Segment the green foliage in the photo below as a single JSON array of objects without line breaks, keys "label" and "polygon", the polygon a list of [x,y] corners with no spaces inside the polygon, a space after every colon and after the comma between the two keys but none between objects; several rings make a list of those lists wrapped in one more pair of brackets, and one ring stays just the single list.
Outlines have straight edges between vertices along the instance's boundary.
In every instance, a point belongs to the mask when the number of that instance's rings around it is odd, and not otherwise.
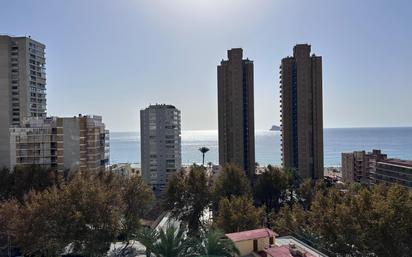
[{"label": "green foliage", "polygon": [[228,198],[234,196],[246,196],[251,197],[251,182],[245,174],[241,169],[234,165],[225,165],[214,183],[213,192],[213,198],[215,209],[222,198]]},{"label": "green foliage", "polygon": [[[58,184],[34,183],[30,186],[23,181],[20,187],[31,191],[22,198],[20,202],[16,200],[11,200],[0,202],[0,235],[5,232],[13,237],[25,254],[35,256],[57,256],[67,252],[91,256],[102,256],[108,251],[110,244],[122,235],[126,240],[140,228],[140,218],[147,209],[153,197],[150,188],[144,184],[140,177],[125,178],[110,172],[103,172],[99,173],[77,173],[72,175],[69,181],[63,181]],[[23,177],[18,174],[26,174],[25,177],[34,178],[38,175],[29,175],[33,168],[13,174],[17,177]],[[5,219],[7,225],[2,224]]]},{"label": "green foliage", "polygon": [[124,205],[122,224],[122,233],[123,237],[127,240],[140,229],[140,221],[149,208],[154,199],[153,192],[149,186],[145,184],[140,176],[134,176],[121,183],[123,184],[122,191],[122,198]]},{"label": "green foliage", "polygon": [[223,198],[219,203],[219,211],[218,216],[214,219],[215,226],[227,233],[242,231],[246,230],[255,229],[262,226],[264,212],[264,208],[256,208],[253,204],[253,200],[246,196],[242,196],[238,197],[234,196],[229,197],[231,198]]},{"label": "green foliage", "polygon": [[202,225],[201,218],[205,210],[208,206],[210,202],[209,185],[208,187],[209,182],[204,167],[195,165],[193,165],[187,175],[184,171],[178,172],[171,177],[168,184],[164,204],[166,208],[171,211],[172,216],[180,220],[187,225],[190,233],[196,233]]},{"label": "green foliage", "polygon": [[285,196],[285,201],[289,203],[290,207],[291,206],[294,204],[297,191],[300,185],[302,180],[298,173],[295,169],[287,169],[283,172],[285,172],[287,186],[287,190],[289,194],[286,198]]},{"label": "green foliage", "polygon": [[0,202],[0,256],[3,256],[2,253],[6,254],[1,250],[6,250],[7,246],[11,243],[11,247],[15,247],[15,241],[17,232],[15,226],[17,217],[19,216],[20,204],[15,200],[8,200],[6,201]]},{"label": "green foliage", "polygon": [[19,231],[17,237],[19,244],[26,254],[31,254],[37,256],[54,256],[63,253],[66,246],[70,245],[71,251],[88,256],[101,256],[108,251],[110,243],[114,241],[121,228],[120,222],[123,208],[123,204],[121,200],[121,195],[114,191],[109,189],[102,181],[89,176],[82,176],[78,175],[69,183],[63,186],[60,190],[55,187],[39,193],[31,193],[22,208],[20,222],[17,227]]},{"label": "green foliage", "polygon": [[[298,189],[297,188],[297,193],[299,201],[302,205],[305,210],[309,209],[311,205],[313,198],[314,195],[316,190],[315,186],[315,182],[310,179],[305,179],[300,185]],[[320,185],[320,182],[317,184]]]},{"label": "green foliage", "polygon": [[166,229],[162,229],[161,228],[159,232],[144,230],[136,237],[148,249],[147,256],[150,256],[149,252],[157,257],[183,257],[196,256],[194,251],[195,247],[195,242],[189,238],[185,237],[184,230],[180,228],[179,229],[171,225],[167,225]]},{"label": "green foliage", "polygon": [[16,166],[13,171],[9,171],[8,169],[4,168],[0,170],[0,200],[5,200],[15,198],[22,202],[24,201],[24,196],[32,190],[38,191],[42,191],[45,189],[54,185],[58,185],[62,183],[62,176],[59,175],[57,171],[39,166],[40,165],[32,165],[28,166]]},{"label": "green foliage", "polygon": [[280,207],[280,202],[283,195],[284,195],[287,188],[287,180],[286,175],[283,171],[278,168],[275,168],[269,165],[262,174],[259,174],[254,188],[254,194],[256,199],[260,204],[264,204],[268,212],[272,210],[278,211]]},{"label": "green foliage", "polygon": [[210,230],[206,233],[202,233],[200,240],[197,244],[197,251],[196,249],[197,256],[204,257],[229,257],[236,256],[240,254],[234,243],[229,239],[225,237],[224,233],[218,230]]},{"label": "green foliage", "polygon": [[145,246],[146,250],[146,256],[149,257],[150,257],[153,250],[154,245],[158,239],[158,232],[155,230],[149,229],[151,228],[144,227],[136,234],[135,239]]},{"label": "green foliage", "polygon": [[169,224],[166,228],[159,231],[148,229],[142,229],[140,233],[137,235],[136,239],[146,247],[146,256],[167,257],[192,257],[196,256],[211,257],[229,257],[236,256],[240,253],[233,242],[227,238],[225,236],[222,232],[213,230],[201,233],[198,237],[191,237],[184,234],[184,230],[181,228],[179,229]]},{"label": "green foliage", "polygon": [[412,248],[410,242],[412,242],[412,190],[396,186],[377,185],[370,188],[366,187],[352,186],[345,188],[337,186],[327,189],[318,186],[310,208],[305,208],[299,204],[294,204],[291,209],[287,207],[282,208],[280,212],[272,215],[271,223],[276,231],[281,234],[292,234],[311,241],[319,247],[327,249],[337,255],[362,256],[412,256]]}]

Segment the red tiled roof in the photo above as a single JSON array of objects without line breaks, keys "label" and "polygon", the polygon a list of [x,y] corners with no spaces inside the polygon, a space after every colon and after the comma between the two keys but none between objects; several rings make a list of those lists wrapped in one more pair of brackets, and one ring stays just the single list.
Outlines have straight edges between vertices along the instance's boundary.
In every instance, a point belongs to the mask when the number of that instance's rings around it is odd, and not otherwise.
[{"label": "red tiled roof", "polygon": [[236,242],[248,240],[257,239],[267,237],[277,236],[278,235],[271,230],[266,228],[261,228],[263,229],[258,229],[246,231],[239,232],[226,234],[227,237],[233,241]]}]

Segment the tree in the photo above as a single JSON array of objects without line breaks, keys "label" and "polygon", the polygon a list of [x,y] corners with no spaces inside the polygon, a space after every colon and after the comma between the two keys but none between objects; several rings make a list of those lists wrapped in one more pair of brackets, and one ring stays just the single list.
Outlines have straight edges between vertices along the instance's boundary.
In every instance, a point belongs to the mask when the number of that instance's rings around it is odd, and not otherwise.
[{"label": "tree", "polygon": [[268,213],[274,208],[277,213],[280,207],[280,199],[285,193],[287,186],[287,180],[285,175],[279,168],[275,168],[269,165],[262,174],[258,175],[255,187],[254,188],[255,197],[260,204],[264,204]]},{"label": "tree", "polygon": [[122,234],[127,242],[137,231],[140,227],[140,222],[142,217],[148,210],[150,206],[154,199],[153,192],[149,186],[143,182],[143,179],[139,176],[134,176],[124,181],[124,185],[122,189],[122,199],[124,203],[124,217],[122,220]]},{"label": "tree", "polygon": [[184,230],[181,228],[179,229],[174,226],[169,224],[165,229],[162,229],[158,232],[151,232],[147,230],[142,232],[143,234],[138,235],[136,239],[144,239],[140,241],[154,256],[159,257],[184,257],[195,256],[195,248],[194,241],[189,238],[185,237]]},{"label": "tree", "polygon": [[16,242],[16,232],[15,228],[16,220],[19,215],[20,208],[20,204],[15,200],[7,200],[0,203],[0,256],[10,256],[14,249],[17,247]]},{"label": "tree", "polygon": [[202,153],[202,166],[204,166],[205,156],[205,155],[210,149],[206,147],[202,147],[198,150]]},{"label": "tree", "polygon": [[222,198],[229,198],[233,196],[251,196],[251,190],[250,181],[243,171],[235,165],[227,165],[223,167],[214,184],[213,189],[213,194],[214,208],[216,209],[219,203]]},{"label": "tree", "polygon": [[180,220],[187,225],[190,233],[196,233],[202,225],[201,219],[210,202],[208,180],[204,167],[202,166],[193,165],[187,175],[183,170],[173,175],[170,179],[167,187],[164,205],[167,209],[171,211],[172,216]]},{"label": "tree", "polygon": [[0,177],[2,178],[0,184],[0,200],[5,199],[17,198],[21,202],[23,202],[25,195],[31,191],[31,190],[40,191],[44,190],[52,186],[61,184],[63,179],[61,175],[55,170],[43,167],[39,165],[25,165],[23,166],[16,166],[13,171],[10,172],[8,169],[4,168],[0,170]]},{"label": "tree", "polygon": [[411,256],[412,250],[410,243],[412,239],[412,191],[397,185],[393,186],[380,185],[368,187],[351,186],[344,188],[338,185],[328,188],[318,185],[310,208],[304,209],[303,204],[295,203],[291,208],[285,207],[277,214],[272,215],[271,224],[281,234],[291,234],[310,242],[336,256]]},{"label": "tree", "polygon": [[165,229],[161,229],[158,231],[146,228],[141,230],[136,239],[146,247],[146,256],[167,257],[192,257],[196,256],[209,257],[228,257],[237,256],[239,252],[234,243],[226,237],[221,231],[215,230],[211,230],[203,232],[197,237],[191,237],[184,234],[184,230],[181,228],[179,229],[174,226],[169,224]]},{"label": "tree", "polygon": [[297,191],[299,187],[301,182],[301,178],[298,173],[295,169],[289,169],[285,170],[287,184],[288,186],[288,190],[289,194],[285,199],[289,204],[291,206],[294,204]]},{"label": "tree", "polygon": [[31,192],[28,197],[22,209],[17,226],[17,238],[19,245],[26,254],[37,256],[53,256],[62,254],[68,245],[71,252],[91,256],[102,256],[108,251],[111,241],[112,243],[120,232],[123,207],[121,196],[118,191],[110,190],[110,188],[101,181],[92,176],[85,176],[77,175],[71,182],[59,189],[55,186],[47,190],[40,192]]},{"label": "tree", "polygon": [[145,227],[140,230],[135,237],[141,244],[145,246],[146,250],[146,257],[151,257],[152,252],[155,244],[158,239],[159,236],[157,231]]},{"label": "tree", "polygon": [[305,210],[309,209],[311,205],[315,192],[315,183],[309,178],[306,179],[305,178],[301,184],[300,184],[298,190],[297,188],[297,193],[298,199],[301,204]]},{"label": "tree", "polygon": [[222,230],[227,233],[242,231],[246,230],[255,229],[262,226],[264,212],[264,208],[256,208],[253,204],[252,199],[246,196],[242,196],[238,197],[234,196],[229,197],[231,198],[223,198],[219,203],[219,208],[218,215],[215,220],[216,227]]},{"label": "tree", "polygon": [[197,251],[196,249],[197,256],[204,257],[213,257],[211,256],[227,257],[238,256],[240,253],[233,242],[229,239],[225,237],[225,236],[221,231],[217,230],[210,230],[207,232],[202,234],[200,239],[197,245]]}]

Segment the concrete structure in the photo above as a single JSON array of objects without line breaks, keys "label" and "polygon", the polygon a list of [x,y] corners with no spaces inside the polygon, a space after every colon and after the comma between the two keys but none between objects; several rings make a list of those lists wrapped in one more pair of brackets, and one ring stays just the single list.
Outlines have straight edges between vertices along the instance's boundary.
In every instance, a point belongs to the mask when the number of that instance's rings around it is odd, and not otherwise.
[{"label": "concrete structure", "polygon": [[323,178],[324,169],[323,154],[323,127],[322,94],[322,57],[314,55],[310,56],[311,46],[306,44],[295,45],[293,52],[293,57],[287,57],[282,59],[280,69],[281,117],[282,165],[286,168],[291,168],[297,170],[302,178],[311,178],[316,179]]},{"label": "concrete structure", "polygon": [[22,121],[22,126],[10,128],[10,161],[11,159],[10,167],[12,168],[18,165],[40,165],[46,167],[57,167],[57,152],[56,129],[56,118],[48,118],[44,119],[40,118],[28,118]]},{"label": "concrete structure", "polygon": [[316,249],[295,238],[291,236],[280,237],[276,238],[275,247],[266,250],[267,254],[267,257],[284,257],[288,256],[305,257],[327,257],[327,255]]},{"label": "concrete structure", "polygon": [[111,166],[107,169],[114,173],[125,177],[141,176],[140,168],[135,164],[127,163],[115,163],[117,164],[109,165]]},{"label": "concrete structure", "polygon": [[57,164],[60,170],[67,170],[71,171],[75,170],[91,172],[105,170],[105,168],[109,163],[108,146],[109,142],[106,136],[108,133],[102,120],[102,116],[85,116],[79,115],[78,117],[62,118],[56,118],[57,142]]},{"label": "concrete structure", "polygon": [[218,79],[218,116],[219,164],[222,166],[231,163],[235,164],[244,170],[248,176],[252,176],[255,172],[255,150],[254,117],[254,91],[253,62],[248,59],[242,59],[243,51],[240,47],[235,49],[228,50],[228,60],[222,60],[220,65],[217,67]]},{"label": "concrete structure", "polygon": [[388,159],[385,160],[377,161],[376,164],[376,168],[370,172],[370,183],[373,184],[381,183],[392,184],[397,184],[405,187],[412,188],[412,160]]},{"label": "concrete structure", "polygon": [[30,165],[35,164],[55,168],[61,172],[66,171],[70,172],[79,170],[80,171],[95,172],[103,170],[109,163],[109,144],[107,136],[108,132],[100,116],[83,116],[79,115],[79,117],[61,118],[62,117],[38,118],[27,118],[22,122],[22,126],[10,128],[10,136],[11,168],[17,165]]},{"label": "concrete structure", "polygon": [[140,111],[141,133],[141,169],[143,178],[146,183],[152,186],[157,196],[164,189],[168,181],[168,177],[175,172],[181,169],[181,124],[180,111],[171,105],[161,104],[151,105],[145,109]]},{"label": "concrete structure", "polygon": [[267,257],[293,257],[297,256],[304,257],[328,257],[326,255],[291,236],[277,238],[277,234],[271,230],[266,228],[252,230],[232,233],[226,234],[227,237],[234,242],[240,253],[240,256]]},{"label": "concrete structure", "polygon": [[380,150],[374,150],[368,153],[364,151],[357,151],[350,153],[342,153],[342,157],[341,161],[342,167],[342,181],[346,183],[350,183],[357,182],[366,184],[369,183],[369,175],[376,167],[376,162],[387,158],[386,154],[382,154]]},{"label": "concrete structure", "polygon": [[265,228],[260,228],[262,229],[257,229],[253,230],[238,232],[226,234],[227,237],[234,242],[240,253],[240,256],[246,256],[254,252],[258,253],[268,248],[272,245],[274,245],[276,233],[269,229]]},{"label": "concrete structure", "polygon": [[46,98],[45,53],[45,46],[29,37],[15,37],[0,35],[0,133],[0,166],[9,167],[11,162],[10,149],[10,141],[9,128],[12,126],[20,126],[24,119],[30,117],[35,117],[46,118]]},{"label": "concrete structure", "polygon": [[358,151],[351,153],[342,153],[342,182],[349,183],[358,182],[364,184],[375,184],[379,183],[394,184],[398,184],[412,189],[412,160],[403,160],[391,158],[387,158],[387,154],[382,154],[381,150],[374,149],[372,152]]}]

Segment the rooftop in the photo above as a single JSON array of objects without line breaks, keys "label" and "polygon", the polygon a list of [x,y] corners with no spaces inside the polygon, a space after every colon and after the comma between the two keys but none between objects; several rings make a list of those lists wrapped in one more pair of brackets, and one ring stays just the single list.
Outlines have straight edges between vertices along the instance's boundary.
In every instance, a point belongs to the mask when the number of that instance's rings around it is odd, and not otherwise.
[{"label": "rooftop", "polygon": [[[290,246],[284,245],[283,246],[277,247],[268,248],[268,249],[264,251],[267,253],[267,256],[274,257],[291,257],[295,256],[291,253]],[[306,253],[306,254],[302,256],[309,257],[315,257],[315,256],[307,252]]]},{"label": "rooftop", "polygon": [[412,168],[412,160],[408,160],[394,159],[387,159],[380,162],[385,163],[387,163],[401,166],[409,168]]},{"label": "rooftop", "polygon": [[234,242],[236,242],[250,240],[268,237],[277,236],[277,234],[271,230],[266,228],[261,228],[263,229],[258,229],[246,231],[231,233],[225,235]]},{"label": "rooftop", "polygon": [[[285,237],[280,237],[276,238],[275,244],[279,247],[274,247],[274,249],[285,247],[287,248],[289,252],[291,252],[291,248],[289,247],[293,246],[293,248],[302,250],[307,253],[306,254],[307,257],[327,257],[327,255],[314,248],[295,238],[291,236],[283,236]],[[286,250],[282,249],[280,253],[277,255],[268,255],[271,256],[277,256],[275,257],[281,256],[279,257],[288,256],[294,256],[292,255],[280,255],[281,252]]]}]

